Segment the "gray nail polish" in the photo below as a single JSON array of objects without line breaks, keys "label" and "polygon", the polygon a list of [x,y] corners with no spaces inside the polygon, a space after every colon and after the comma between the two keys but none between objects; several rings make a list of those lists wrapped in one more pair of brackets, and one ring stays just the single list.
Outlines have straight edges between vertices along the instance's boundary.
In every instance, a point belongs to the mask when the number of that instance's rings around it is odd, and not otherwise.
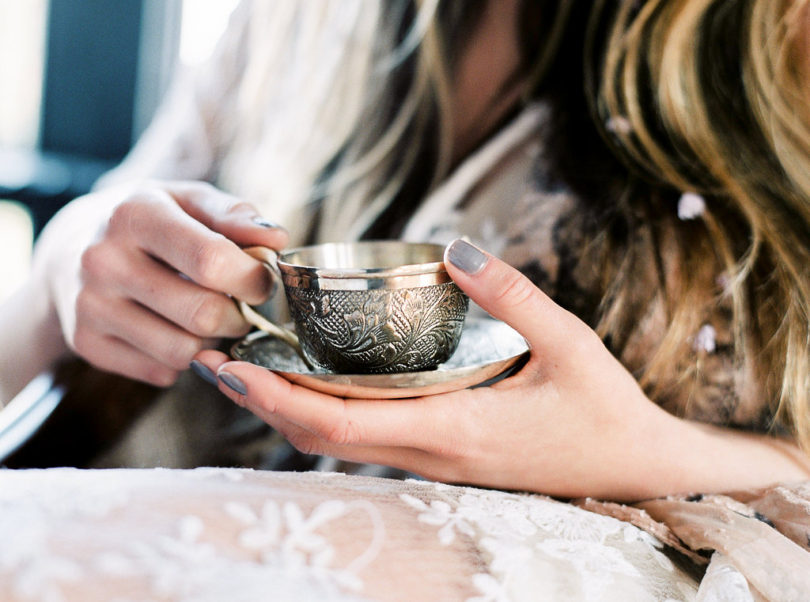
[{"label": "gray nail polish", "polygon": [[231,373],[222,372],[218,374],[218,378],[228,387],[240,395],[247,395],[247,387],[242,381]]},{"label": "gray nail polish", "polygon": [[253,223],[259,226],[267,228],[272,228],[284,230],[284,228],[279,224],[266,219],[265,217],[257,216],[252,219]]},{"label": "gray nail polish", "polygon": [[192,360],[190,364],[192,371],[205,381],[217,387],[218,383],[215,373],[206,366],[197,360]]},{"label": "gray nail polish", "polygon": [[489,259],[487,255],[471,244],[462,239],[455,239],[449,246],[447,250],[447,258],[450,263],[467,273],[473,275],[481,271]]}]

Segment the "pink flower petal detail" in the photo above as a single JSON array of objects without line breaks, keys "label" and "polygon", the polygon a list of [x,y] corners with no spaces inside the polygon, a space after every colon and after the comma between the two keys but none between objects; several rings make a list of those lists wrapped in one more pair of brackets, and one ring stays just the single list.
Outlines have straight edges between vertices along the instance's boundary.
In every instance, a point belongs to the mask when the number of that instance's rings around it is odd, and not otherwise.
[{"label": "pink flower petal detail", "polygon": [[699,330],[693,341],[693,349],[696,351],[703,351],[709,353],[713,353],[716,348],[716,330],[709,324],[704,324]]},{"label": "pink flower petal detail", "polygon": [[610,132],[622,135],[629,135],[633,130],[631,122],[626,117],[620,116],[615,116],[608,119],[605,125],[606,129]]},{"label": "pink flower petal detail", "polygon": [[680,198],[678,204],[678,217],[682,220],[689,220],[697,218],[705,211],[706,205],[704,198],[699,194],[691,192],[685,192]]}]

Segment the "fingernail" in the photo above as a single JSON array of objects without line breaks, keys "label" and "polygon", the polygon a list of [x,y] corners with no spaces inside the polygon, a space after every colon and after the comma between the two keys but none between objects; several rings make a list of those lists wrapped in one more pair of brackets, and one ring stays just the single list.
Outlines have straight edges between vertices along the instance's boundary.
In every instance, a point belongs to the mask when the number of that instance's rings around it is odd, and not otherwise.
[{"label": "fingernail", "polygon": [[238,378],[230,373],[224,372],[220,372],[217,377],[228,387],[240,395],[247,395],[247,386]]},{"label": "fingernail", "polygon": [[252,219],[253,223],[259,226],[267,228],[272,228],[284,230],[283,226],[277,223],[271,221],[261,216],[257,216]]},{"label": "fingernail", "polygon": [[456,239],[448,246],[446,255],[449,262],[466,273],[472,275],[476,274],[482,270],[488,260],[488,256],[473,245],[462,239]]},{"label": "fingernail", "polygon": [[202,379],[210,384],[215,386],[218,384],[217,379],[215,373],[206,366],[197,360],[192,360],[190,364],[190,368]]}]

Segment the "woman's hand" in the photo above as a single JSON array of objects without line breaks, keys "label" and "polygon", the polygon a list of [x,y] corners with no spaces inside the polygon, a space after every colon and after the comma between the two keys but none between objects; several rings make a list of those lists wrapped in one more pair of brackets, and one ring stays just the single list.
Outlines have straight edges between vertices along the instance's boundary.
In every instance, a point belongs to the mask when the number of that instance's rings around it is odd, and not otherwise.
[{"label": "woman's hand", "polygon": [[[692,484],[704,488],[726,484],[705,475],[689,480],[696,462],[704,464],[714,436],[670,415],[648,400],[632,377],[586,324],[554,303],[519,272],[461,240],[449,245],[445,262],[453,279],[481,307],[518,330],[530,342],[531,358],[520,372],[491,386],[408,400],[362,400],[337,398],[298,386],[264,369],[248,363],[230,361],[221,353],[206,350],[198,355],[197,371],[213,382],[216,373],[220,390],[277,429],[301,451],[402,468],[436,480],[541,492],[565,497],[594,496],[616,499],[638,499],[689,490]],[[718,458],[726,458],[726,450],[720,450]]]},{"label": "woman's hand", "polygon": [[[160,386],[170,385],[201,349],[214,345],[216,338],[242,336],[250,330],[229,296],[235,296],[255,305],[267,299],[271,283],[268,271],[257,261],[241,251],[240,246],[261,245],[279,249],[288,242],[287,232],[262,219],[253,207],[202,182],[156,183],[128,192],[123,201],[116,191],[106,191],[78,200],[76,209],[69,208],[56,218],[43,237],[42,259],[52,303],[58,314],[67,345],[97,367]],[[65,240],[71,221],[89,220],[95,230],[93,239]]]}]

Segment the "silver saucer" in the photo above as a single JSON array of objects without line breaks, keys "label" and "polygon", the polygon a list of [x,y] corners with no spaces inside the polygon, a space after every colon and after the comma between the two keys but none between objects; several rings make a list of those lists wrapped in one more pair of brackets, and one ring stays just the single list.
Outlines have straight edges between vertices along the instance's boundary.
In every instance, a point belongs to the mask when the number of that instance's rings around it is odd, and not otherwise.
[{"label": "silver saucer", "polygon": [[390,374],[340,374],[319,370],[310,370],[288,344],[261,331],[250,334],[230,348],[233,359],[254,363],[277,373],[294,383],[322,392],[341,397],[376,399],[404,398],[450,392],[475,386],[500,375],[513,366],[528,353],[528,344],[520,334],[503,322],[486,318],[467,318],[458,347],[450,359],[433,370]]}]

